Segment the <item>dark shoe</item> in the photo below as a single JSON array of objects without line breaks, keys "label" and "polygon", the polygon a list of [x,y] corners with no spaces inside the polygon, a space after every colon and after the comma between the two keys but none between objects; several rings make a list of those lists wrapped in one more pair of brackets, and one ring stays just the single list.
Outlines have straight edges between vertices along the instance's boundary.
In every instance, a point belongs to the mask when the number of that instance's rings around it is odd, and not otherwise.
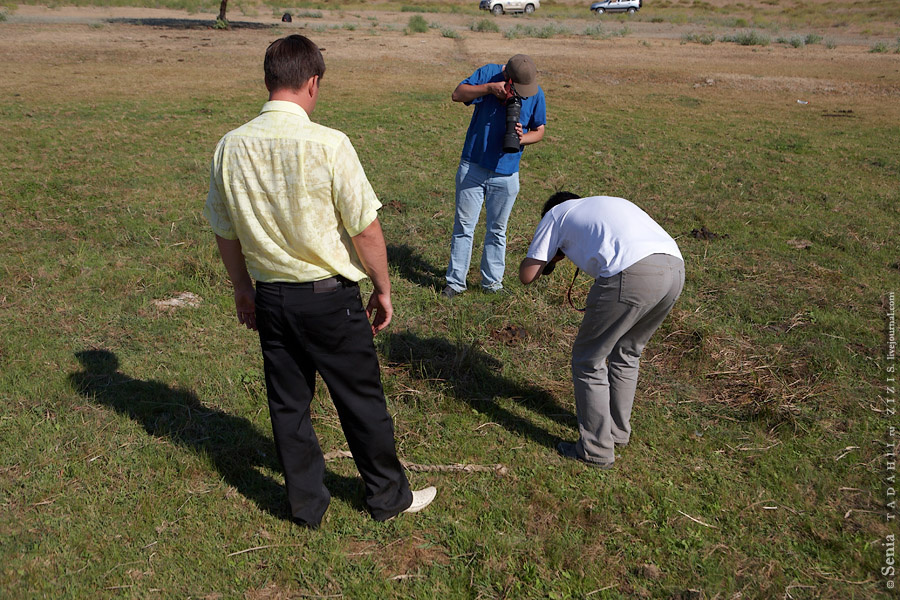
[{"label": "dark shoe", "polygon": [[444,298],[451,299],[463,292],[455,289],[448,285],[442,290],[441,294]]},{"label": "dark shoe", "polygon": [[310,530],[314,531],[320,529],[321,522],[313,524],[298,519],[292,518],[292,522],[299,527]]},{"label": "dark shoe", "polygon": [[593,467],[605,470],[610,469],[614,466],[614,462],[598,462],[587,460],[579,456],[576,451],[576,446],[574,443],[566,442],[560,442],[557,446],[557,450],[563,457],[580,461]]}]

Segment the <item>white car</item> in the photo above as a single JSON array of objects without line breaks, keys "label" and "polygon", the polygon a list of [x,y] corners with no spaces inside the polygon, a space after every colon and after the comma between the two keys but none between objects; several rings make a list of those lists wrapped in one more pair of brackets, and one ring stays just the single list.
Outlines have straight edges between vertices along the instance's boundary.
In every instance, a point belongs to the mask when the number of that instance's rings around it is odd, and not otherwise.
[{"label": "white car", "polygon": [[506,13],[519,13],[532,14],[536,9],[540,7],[540,0],[480,0],[479,8],[483,10],[487,10],[496,16]]},{"label": "white car", "polygon": [[633,14],[642,8],[642,0],[604,0],[595,2],[589,7],[591,11],[599,15],[608,12],[612,13],[619,12],[625,12]]}]

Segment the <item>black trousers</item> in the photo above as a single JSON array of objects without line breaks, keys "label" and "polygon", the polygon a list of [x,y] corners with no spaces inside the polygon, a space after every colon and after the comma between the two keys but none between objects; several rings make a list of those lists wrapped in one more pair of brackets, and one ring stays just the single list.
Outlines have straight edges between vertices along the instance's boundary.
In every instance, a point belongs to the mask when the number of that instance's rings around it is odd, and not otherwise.
[{"label": "black trousers", "polygon": [[301,524],[317,528],[329,504],[330,494],[323,484],[324,458],[310,419],[310,407],[318,371],[326,385],[336,408],[344,434],[364,483],[367,508],[375,520],[386,520],[408,508],[413,500],[409,485],[396,451],[392,418],[387,411],[371,329],[362,305],[359,288],[355,283],[339,279],[330,291],[310,284],[270,283],[258,282],[256,300],[257,322],[264,362],[268,402],[278,456],[283,469],[293,519]]}]

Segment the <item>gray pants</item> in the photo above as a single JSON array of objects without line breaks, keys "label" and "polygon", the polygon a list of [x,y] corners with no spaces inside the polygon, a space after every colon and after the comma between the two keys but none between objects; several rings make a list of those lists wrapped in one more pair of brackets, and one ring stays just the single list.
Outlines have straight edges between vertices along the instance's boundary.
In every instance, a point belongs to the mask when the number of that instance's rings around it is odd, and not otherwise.
[{"label": "gray pants", "polygon": [[640,356],[647,342],[671,310],[683,289],[685,274],[683,260],[664,254],[654,254],[638,262],[619,274],[609,278],[598,278],[589,293],[585,314],[573,347],[572,356],[572,373],[580,437],[575,450],[585,460],[600,463],[614,462],[614,444],[627,444],[631,434],[630,420],[638,376]]}]

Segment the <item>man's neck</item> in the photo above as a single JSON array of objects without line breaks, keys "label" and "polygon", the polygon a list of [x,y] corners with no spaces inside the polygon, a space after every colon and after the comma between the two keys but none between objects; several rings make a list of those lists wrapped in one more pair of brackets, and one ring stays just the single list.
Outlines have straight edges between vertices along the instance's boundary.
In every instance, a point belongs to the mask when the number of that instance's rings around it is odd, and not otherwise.
[{"label": "man's neck", "polygon": [[291,102],[300,106],[305,111],[307,115],[311,114],[315,106],[315,104],[305,88],[299,90],[281,89],[270,92],[269,101],[280,101]]}]

